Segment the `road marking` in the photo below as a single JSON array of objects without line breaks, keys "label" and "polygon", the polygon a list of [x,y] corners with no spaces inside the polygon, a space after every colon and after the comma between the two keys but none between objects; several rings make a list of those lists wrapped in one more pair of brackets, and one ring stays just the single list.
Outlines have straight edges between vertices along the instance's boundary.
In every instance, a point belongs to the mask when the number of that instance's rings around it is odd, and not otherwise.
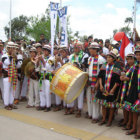
[{"label": "road marking", "polygon": [[40,127],[41,128],[48,129],[48,130],[56,132],[62,134],[70,136],[78,139],[85,140],[90,140],[95,138],[95,140],[113,140],[115,139],[108,138],[104,136],[98,136],[97,134],[90,132],[86,131],[76,128],[74,128],[60,124],[44,120],[43,120],[29,116],[19,113],[11,111],[3,110],[5,109],[0,109],[0,115],[3,116],[11,118],[18,121],[24,122],[24,123]]}]

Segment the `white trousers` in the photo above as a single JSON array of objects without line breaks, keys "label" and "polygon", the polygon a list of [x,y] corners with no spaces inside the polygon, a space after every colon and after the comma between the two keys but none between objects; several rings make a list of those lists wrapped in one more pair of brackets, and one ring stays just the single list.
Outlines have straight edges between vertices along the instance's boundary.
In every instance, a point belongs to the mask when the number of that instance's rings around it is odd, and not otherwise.
[{"label": "white trousers", "polygon": [[[28,98],[29,98],[28,105],[32,106],[36,106],[36,107],[40,105],[39,89],[39,84],[37,80],[30,79],[29,87],[29,91]],[[35,101],[34,99],[35,96]]]},{"label": "white trousers", "polygon": [[26,97],[27,92],[28,88],[28,79],[25,75],[24,78],[21,91],[21,97]]},{"label": "white trousers", "polygon": [[51,105],[55,105],[55,94],[53,93],[51,93]]},{"label": "white trousers", "polygon": [[8,78],[3,78],[3,91],[4,99],[3,97],[4,101],[4,104],[5,106],[12,105],[14,101],[14,97],[13,84],[9,82],[9,78],[7,77]]},{"label": "white trousers", "polygon": [[81,110],[83,109],[84,96],[84,90],[83,90],[78,98],[77,97],[78,103],[78,109]]},{"label": "white trousers", "polygon": [[57,95],[55,93],[55,103],[57,106],[61,104],[61,98]]},{"label": "white trousers", "polygon": [[20,93],[20,85],[21,81],[18,80],[17,82],[15,94],[15,99],[19,99]]},{"label": "white trousers", "polygon": [[3,93],[4,95],[3,91],[3,87],[4,89],[3,84],[3,79],[4,78],[0,77],[0,88],[2,95],[2,99],[3,97]]},{"label": "white trousers", "polygon": [[73,103],[67,104],[67,108],[73,108],[75,104],[75,101],[71,102]]},{"label": "white trousers", "polygon": [[84,90],[83,90],[80,95],[77,99],[76,101],[73,101],[72,103],[66,105],[65,101],[63,104],[65,108],[67,106],[69,108],[73,108],[75,104],[75,103],[77,101],[78,105],[77,103],[78,107],[78,109],[81,110],[83,109],[83,105],[84,97]]},{"label": "white trousers", "polygon": [[47,108],[51,107],[51,99],[50,88],[50,84],[49,80],[43,80],[42,83],[42,90],[40,92],[40,106],[43,107],[47,107]]},{"label": "white trousers", "polygon": [[66,104],[65,100],[64,102],[63,100],[63,106],[69,108],[73,108],[75,104],[75,102],[69,103],[71,104]]},{"label": "white trousers", "polygon": [[92,119],[98,119],[100,115],[100,105],[98,103],[94,103],[92,98],[93,96],[91,93],[91,87],[88,87],[87,90],[87,95],[86,93],[87,97],[87,102],[88,110],[88,114],[91,118],[92,116]]}]

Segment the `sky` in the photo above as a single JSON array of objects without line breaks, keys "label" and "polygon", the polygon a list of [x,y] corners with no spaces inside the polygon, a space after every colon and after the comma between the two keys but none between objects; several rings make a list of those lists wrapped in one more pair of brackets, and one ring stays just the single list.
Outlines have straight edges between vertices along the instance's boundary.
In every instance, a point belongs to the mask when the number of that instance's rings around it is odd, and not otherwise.
[{"label": "sky", "polygon": [[[113,31],[114,29],[118,29],[124,26],[124,21],[126,17],[128,17],[132,16],[133,7],[134,3],[134,0],[62,0],[62,6],[68,6],[68,14],[70,17],[70,26],[73,32],[79,31],[80,35],[93,35],[94,38],[100,38],[104,39],[111,38],[113,35]],[[47,7],[50,2],[50,0],[16,0],[12,0],[12,18],[16,17],[22,14],[28,16],[34,16],[44,14]],[[4,27],[8,24],[9,20],[9,16],[10,10],[9,11],[10,4],[10,0],[0,0],[0,39],[4,40],[5,42],[6,38],[4,31]],[[140,34],[140,4],[137,4],[137,21],[136,26]],[[52,2],[60,2],[60,0],[51,0]]]}]

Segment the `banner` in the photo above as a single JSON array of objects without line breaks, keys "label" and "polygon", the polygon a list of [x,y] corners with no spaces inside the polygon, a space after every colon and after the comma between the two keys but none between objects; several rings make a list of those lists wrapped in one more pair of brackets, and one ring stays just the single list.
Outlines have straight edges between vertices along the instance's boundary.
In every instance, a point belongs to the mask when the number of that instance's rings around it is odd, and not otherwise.
[{"label": "banner", "polygon": [[58,11],[58,13],[61,25],[61,39],[60,46],[68,46],[68,42],[67,31],[67,6],[64,7]]},{"label": "banner", "polygon": [[56,3],[50,2],[50,12],[51,26],[51,53],[53,57],[54,43],[56,29],[57,21],[58,5],[60,4]]}]

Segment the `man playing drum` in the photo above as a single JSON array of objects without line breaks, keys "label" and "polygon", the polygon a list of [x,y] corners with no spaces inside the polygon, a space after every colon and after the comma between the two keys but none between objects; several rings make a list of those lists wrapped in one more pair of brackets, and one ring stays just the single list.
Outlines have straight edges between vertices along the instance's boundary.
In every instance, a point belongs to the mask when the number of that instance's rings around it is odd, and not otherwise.
[{"label": "man playing drum", "polygon": [[[74,62],[78,63],[79,66],[81,66],[84,61],[84,59],[88,57],[88,54],[84,53],[81,48],[82,48],[82,44],[79,42],[77,42],[74,46],[74,53],[70,55],[69,60],[70,63],[76,63]],[[83,102],[84,94],[84,90],[83,90],[77,100],[78,104],[78,110],[76,116],[76,117],[80,117],[81,115],[81,111],[83,108]],[[68,104],[68,108],[70,108],[70,112],[67,113],[69,114],[73,113],[74,103],[73,101],[71,104]]]}]

